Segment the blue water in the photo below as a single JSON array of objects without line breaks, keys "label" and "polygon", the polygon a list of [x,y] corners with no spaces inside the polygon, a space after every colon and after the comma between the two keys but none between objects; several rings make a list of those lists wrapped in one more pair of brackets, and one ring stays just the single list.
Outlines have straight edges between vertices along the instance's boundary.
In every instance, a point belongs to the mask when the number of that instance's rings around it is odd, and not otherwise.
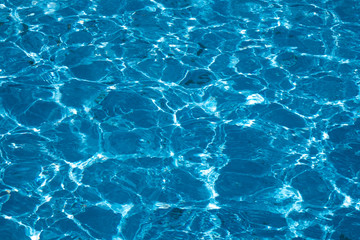
[{"label": "blue water", "polygon": [[354,0],[79,0],[0,0],[0,240],[101,239],[125,240],[140,239],[180,240],[243,239],[325,239],[360,240],[360,1]]}]

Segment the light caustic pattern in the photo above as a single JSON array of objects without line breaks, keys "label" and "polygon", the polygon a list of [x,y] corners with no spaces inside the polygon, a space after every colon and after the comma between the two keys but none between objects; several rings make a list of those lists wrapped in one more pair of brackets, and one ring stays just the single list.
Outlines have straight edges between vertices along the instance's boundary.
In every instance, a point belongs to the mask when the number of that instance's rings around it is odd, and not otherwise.
[{"label": "light caustic pattern", "polygon": [[1,0],[0,5],[0,170],[0,239],[11,239],[273,239],[360,239],[360,126],[359,111],[360,1],[352,0],[268,0],[99,0],[59,1]]}]

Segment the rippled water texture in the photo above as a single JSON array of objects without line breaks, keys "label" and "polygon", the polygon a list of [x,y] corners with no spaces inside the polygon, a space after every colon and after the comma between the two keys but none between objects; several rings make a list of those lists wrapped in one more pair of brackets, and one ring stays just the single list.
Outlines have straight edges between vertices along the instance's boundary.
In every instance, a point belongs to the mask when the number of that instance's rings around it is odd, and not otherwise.
[{"label": "rippled water texture", "polygon": [[38,0],[0,0],[0,216],[0,240],[101,239],[126,240],[159,239],[163,240],[260,239],[325,239],[360,240],[360,76],[360,0],[92,0],[60,1]]}]

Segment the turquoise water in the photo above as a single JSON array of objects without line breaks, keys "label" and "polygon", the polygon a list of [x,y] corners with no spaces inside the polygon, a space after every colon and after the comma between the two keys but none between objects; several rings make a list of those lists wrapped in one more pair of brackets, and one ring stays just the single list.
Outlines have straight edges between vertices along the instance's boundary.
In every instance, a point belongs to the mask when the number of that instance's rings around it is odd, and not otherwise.
[{"label": "turquoise water", "polygon": [[80,0],[76,1],[22,0],[0,0],[0,240],[99,239],[127,240],[134,239],[197,239],[201,240],[222,239],[234,240],[239,239],[325,239],[360,240],[360,76],[360,0],[313,0],[227,0]]}]

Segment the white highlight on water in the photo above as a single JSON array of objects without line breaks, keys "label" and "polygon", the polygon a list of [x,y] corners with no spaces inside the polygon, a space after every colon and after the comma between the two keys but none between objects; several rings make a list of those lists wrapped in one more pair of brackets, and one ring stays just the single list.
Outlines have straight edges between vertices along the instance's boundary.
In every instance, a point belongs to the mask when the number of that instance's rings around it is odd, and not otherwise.
[{"label": "white highlight on water", "polygon": [[260,104],[264,102],[266,100],[259,94],[251,94],[253,95],[249,95],[246,99],[247,100],[246,105],[251,105]]}]

